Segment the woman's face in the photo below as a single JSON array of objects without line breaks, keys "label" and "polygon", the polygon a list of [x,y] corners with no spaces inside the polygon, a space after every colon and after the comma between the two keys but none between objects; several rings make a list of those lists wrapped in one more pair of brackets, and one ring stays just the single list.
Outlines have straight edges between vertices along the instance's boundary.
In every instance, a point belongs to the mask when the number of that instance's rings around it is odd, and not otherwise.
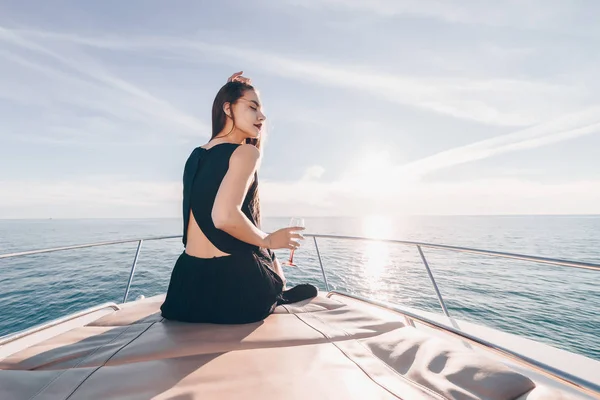
[{"label": "woman's face", "polygon": [[236,128],[245,133],[250,138],[255,138],[259,137],[266,117],[262,112],[262,106],[259,98],[254,90],[247,90],[244,94],[232,107],[235,118],[235,124]]}]

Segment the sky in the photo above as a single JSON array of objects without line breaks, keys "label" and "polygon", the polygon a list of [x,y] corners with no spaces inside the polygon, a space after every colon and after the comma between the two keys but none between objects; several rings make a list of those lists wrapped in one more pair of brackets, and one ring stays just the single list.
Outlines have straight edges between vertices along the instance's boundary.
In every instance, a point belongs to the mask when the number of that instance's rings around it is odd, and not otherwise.
[{"label": "sky", "polygon": [[191,150],[209,141],[210,111],[215,94],[233,72],[243,70],[258,88],[268,120],[266,144],[259,173],[263,216],[590,214],[600,214],[600,80],[596,74],[600,69],[600,3],[593,0],[454,1],[414,0],[311,0],[203,1],[109,0],[100,2],[0,0],[0,218],[114,218],[180,217],[182,168]]}]

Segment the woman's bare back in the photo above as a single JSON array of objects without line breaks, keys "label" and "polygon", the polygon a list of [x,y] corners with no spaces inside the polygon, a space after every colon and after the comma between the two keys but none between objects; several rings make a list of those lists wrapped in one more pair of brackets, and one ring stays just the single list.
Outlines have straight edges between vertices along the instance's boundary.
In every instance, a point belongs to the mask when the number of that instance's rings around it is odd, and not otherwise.
[{"label": "woman's bare back", "polygon": [[[225,214],[230,209],[240,206],[247,191],[249,182],[255,167],[255,163],[247,156],[248,150],[247,145],[241,145],[234,150],[229,161],[230,165],[220,185],[214,203],[212,216],[220,214],[219,210],[225,210]],[[206,258],[223,257],[231,254],[219,250],[208,238],[202,230],[194,217],[192,210],[190,208],[189,222],[187,232],[188,239],[185,252],[192,256],[200,258]],[[200,147],[207,151],[217,146],[233,144],[229,142],[219,141],[213,141]]]},{"label": "woman's bare back", "polygon": [[193,257],[202,258],[210,258],[228,256],[229,254],[221,251],[213,244],[208,239],[204,234],[198,225],[190,209],[190,221],[187,232],[188,234],[188,240],[185,252]]}]

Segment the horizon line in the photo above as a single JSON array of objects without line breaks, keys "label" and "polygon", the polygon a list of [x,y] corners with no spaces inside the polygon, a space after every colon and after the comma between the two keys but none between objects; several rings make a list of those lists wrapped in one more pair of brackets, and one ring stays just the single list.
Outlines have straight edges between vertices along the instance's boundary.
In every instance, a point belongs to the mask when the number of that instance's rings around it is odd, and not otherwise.
[{"label": "horizon line", "polygon": [[[299,216],[302,218],[318,218],[322,219],[345,218],[355,218],[359,219],[363,218],[376,217],[403,218],[412,217],[600,217],[600,213],[596,213],[542,214],[514,213],[508,214],[417,214],[395,215],[389,215],[373,213],[365,215],[339,215],[329,216],[309,215]],[[60,220],[168,220],[183,219],[180,217],[36,217],[32,218],[0,218],[0,221],[37,221]],[[272,216],[264,216],[262,217],[268,219],[277,218],[291,218],[295,215],[274,215]]]}]

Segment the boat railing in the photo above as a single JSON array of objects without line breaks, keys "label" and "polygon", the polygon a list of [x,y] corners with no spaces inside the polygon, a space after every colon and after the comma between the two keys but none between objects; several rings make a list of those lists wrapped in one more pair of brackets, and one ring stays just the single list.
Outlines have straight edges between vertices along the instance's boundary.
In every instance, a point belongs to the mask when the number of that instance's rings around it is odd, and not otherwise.
[{"label": "boat railing", "polygon": [[[331,291],[319,249],[318,239],[325,239],[380,242],[415,247],[434,289],[443,312],[450,322],[454,321],[450,316],[444,298],[440,292],[432,271],[423,249],[434,249],[462,253],[467,253],[500,258],[518,260],[549,265],[590,270],[600,271],[600,264],[582,262],[479,249],[422,242],[352,236],[311,234],[302,234],[306,237],[312,237],[326,289],[331,294],[336,294],[348,296],[397,311],[404,315],[408,322],[412,325],[416,322],[422,323],[434,328],[440,328],[469,342],[484,347],[508,357],[540,372],[547,376],[557,379],[582,392],[596,396],[600,393],[600,385],[581,378],[511,350],[486,341],[469,333],[464,332],[456,327],[447,325],[397,306],[341,292]],[[181,235],[175,235],[110,241],[92,243],[12,253],[0,255],[0,260],[17,257],[94,247],[133,243],[137,243],[137,247],[131,267],[128,281],[124,293],[122,303],[127,301],[143,242],[182,238]],[[9,336],[0,338],[0,345],[14,339],[49,326],[48,323]],[[100,307],[110,306],[119,308],[116,304],[111,303]],[[84,314],[91,311],[85,309]],[[96,311],[97,307],[90,310]]]},{"label": "boat railing", "polygon": [[[443,312],[446,316],[450,317],[445,301],[439,289],[428,261],[423,250],[424,248],[442,250],[454,252],[475,254],[499,258],[518,260],[549,265],[600,271],[600,264],[582,262],[519,254],[515,253],[502,252],[424,242],[374,238],[355,236],[312,234],[308,233],[302,235],[313,239],[326,290],[331,291],[320,253],[317,239],[327,239],[361,241],[371,241],[416,247],[421,260],[433,287]],[[164,236],[130,239],[99,242],[19,252],[4,254],[0,255],[0,259],[19,257],[60,251],[132,243],[137,243],[137,249],[130,270],[129,278],[125,288],[122,303],[127,301],[143,242],[182,238],[180,234],[170,236]]]}]

